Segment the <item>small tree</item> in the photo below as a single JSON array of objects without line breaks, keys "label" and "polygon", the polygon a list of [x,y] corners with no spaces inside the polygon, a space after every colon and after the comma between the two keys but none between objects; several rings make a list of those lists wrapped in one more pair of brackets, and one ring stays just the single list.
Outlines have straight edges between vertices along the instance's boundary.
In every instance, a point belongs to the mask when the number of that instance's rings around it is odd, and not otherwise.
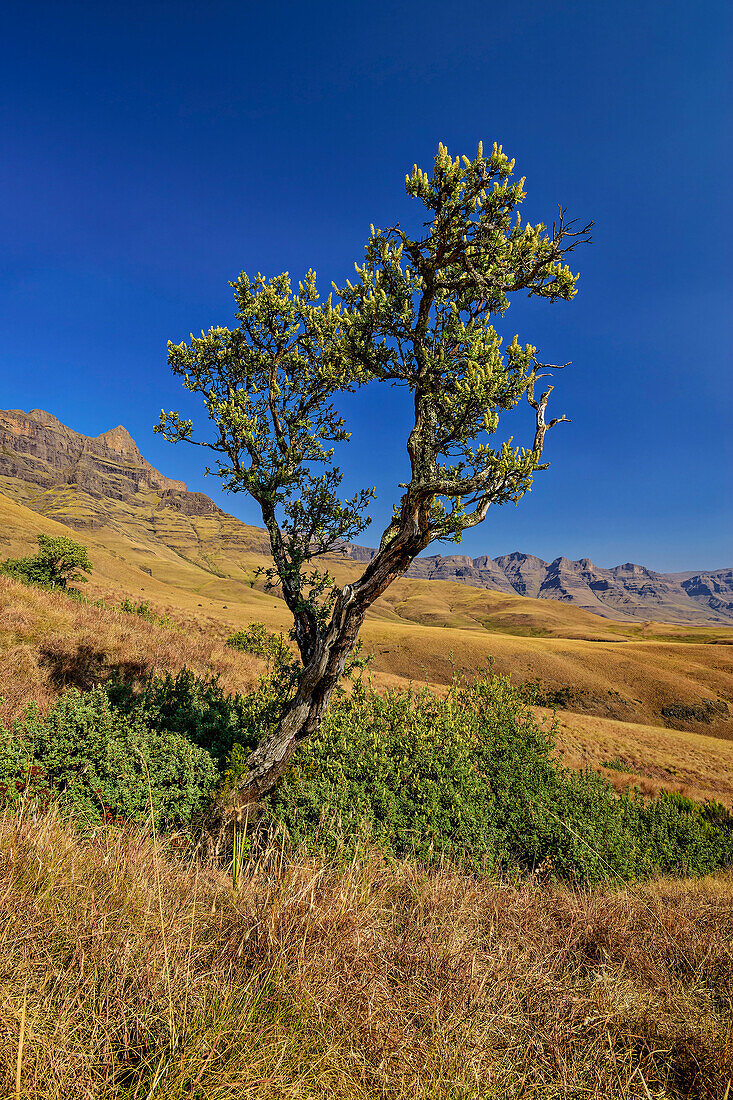
[{"label": "small tree", "polygon": [[70,583],[84,583],[89,579],[82,574],[91,572],[92,566],[87,549],[66,536],[50,536],[41,533],[37,537],[39,549],[35,556],[21,559],[6,559],[0,567],[1,571],[25,583],[38,585],[43,587],[67,589]]},{"label": "small tree", "polygon": [[[589,240],[590,225],[578,229],[561,214],[553,226],[523,224],[516,209],[525,196],[522,180],[511,182],[514,164],[495,144],[492,153],[453,159],[440,144],[431,176],[414,166],[405,189],[429,211],[422,235],[412,238],[399,226],[371,232],[356,280],[321,302],[312,271],[293,293],[287,272],[274,278],[240,276],[234,283],[238,328],[213,328],[187,343],[168,345],[168,363],[190,391],[201,395],[214,428],[213,440],[194,439],[192,420],[163,412],[157,429],[172,441],[184,441],[208,448],[217,456],[214,470],[228,491],[249,493],[260,507],[275,562],[267,581],[279,584],[294,621],[293,635],[304,667],[279,724],[252,752],[235,796],[239,807],[256,801],[283,773],[295,748],[317,728],[354,648],[368,608],[434,539],[459,542],[463,531],[482,522],[491,505],[520,500],[540,468],[546,431],[565,417],[546,420],[551,384],[538,396],[535,384],[554,368],[538,361],[536,347],[514,340],[505,348],[490,319],[507,311],[510,294],[524,291],[551,301],[572,299],[578,279],[563,260],[580,242]],[[364,513],[375,492],[366,488],[345,502],[338,497],[342,473],[333,465],[334,445],[350,438],[333,398],[373,380],[410,388],[415,416],[406,443],[412,472],[375,555],[357,581],[340,589],[315,562],[360,535],[369,522]],[[534,437],[528,449],[513,447],[511,439],[492,447],[500,412],[514,408],[525,395],[534,414]]]}]

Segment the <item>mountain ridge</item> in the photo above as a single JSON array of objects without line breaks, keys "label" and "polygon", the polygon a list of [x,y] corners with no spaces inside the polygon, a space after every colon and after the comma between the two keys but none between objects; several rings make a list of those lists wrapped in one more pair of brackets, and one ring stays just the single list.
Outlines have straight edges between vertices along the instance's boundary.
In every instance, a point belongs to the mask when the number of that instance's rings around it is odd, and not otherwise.
[{"label": "mountain ridge", "polygon": [[[183,481],[168,478],[146,461],[129,432],[121,424],[92,438],[68,428],[51,413],[37,409],[0,411],[0,488],[36,511],[49,515],[74,528],[99,527],[114,521],[114,511],[106,503],[113,500],[124,509],[132,502],[146,514],[148,527],[159,535],[163,517],[176,513],[182,519],[208,517],[221,527],[220,537],[238,544],[244,531],[243,546],[257,544],[260,551],[267,552],[266,533],[227,514],[203,493],[190,492]],[[416,558],[407,574],[408,578],[449,581],[509,594],[568,603],[603,617],[624,621],[656,621],[733,624],[733,568],[665,574],[631,562],[609,568],[597,567],[588,557],[573,561],[562,555],[549,563],[536,556],[516,551],[493,559],[486,555],[434,555]],[[343,557],[354,562],[369,562],[376,551],[365,546],[343,546]],[[217,539],[213,529],[209,540]]]},{"label": "mountain ridge", "polygon": [[[537,556],[516,551],[493,559],[485,555],[472,558],[466,555],[433,555],[415,559],[406,576],[431,580],[451,580],[532,598],[561,600],[608,618],[653,619],[665,618],[665,609],[678,607],[682,622],[686,613],[708,609],[710,621],[733,623],[733,568],[725,567],[715,570],[696,570],[666,574],[632,562],[608,568],[596,566],[588,557],[574,561],[562,555],[549,563]],[[376,552],[370,548],[355,547],[347,549],[346,554],[354,560],[368,562]]]}]

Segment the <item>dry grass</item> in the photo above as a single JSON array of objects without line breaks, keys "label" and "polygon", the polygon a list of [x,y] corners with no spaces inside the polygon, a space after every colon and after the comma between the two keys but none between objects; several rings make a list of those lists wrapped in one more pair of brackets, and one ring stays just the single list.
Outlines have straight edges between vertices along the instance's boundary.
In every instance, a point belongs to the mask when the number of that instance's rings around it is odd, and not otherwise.
[{"label": "dry grass", "polygon": [[228,649],[224,643],[226,632],[216,622],[175,620],[169,626],[147,621],[140,616],[74,601],[64,594],[28,587],[0,575],[0,720],[7,724],[33,700],[44,710],[65,687],[76,686],[84,690],[116,673],[137,682],[150,673],[176,672],[186,665],[202,675],[216,674],[228,691],[250,691],[264,667],[256,658]]},{"label": "dry grass", "polygon": [[[665,881],[624,891],[570,891],[531,882],[515,885],[474,879],[447,868],[427,874],[408,864],[387,867],[371,857],[341,868],[286,855],[273,845],[243,867],[235,893],[227,876],[202,862],[177,860],[148,834],[107,830],[82,841],[55,817],[0,821],[2,933],[0,940],[0,1096],[41,1100],[286,1098],[379,1098],[449,1100],[473,1097],[618,1097],[723,1099],[733,1068],[730,1026],[733,1015],[733,880],[727,876],[696,882]],[[15,1086],[22,1029],[20,1089]]]},{"label": "dry grass", "polygon": [[[556,716],[557,741],[565,764],[575,768],[592,767],[599,770],[619,788],[635,785],[645,794],[654,795],[661,790],[673,790],[699,800],[712,798],[733,809],[733,742],[701,734],[560,711]],[[546,721],[552,717],[552,712],[538,707],[535,712]],[[604,767],[610,760],[616,767]]]},{"label": "dry grass", "polygon": [[[226,648],[224,641],[233,628],[249,620],[226,623],[227,610],[212,615],[209,608],[183,610],[175,604],[154,603],[152,608],[173,618],[171,628],[113,609],[120,596],[108,595],[109,607],[94,606],[0,577],[0,722],[9,723],[33,700],[45,709],[66,686],[86,688],[103,681],[114,671],[135,681],[152,672],[177,671],[185,665],[202,675],[216,674],[227,691],[251,690],[265,666],[255,658]],[[435,647],[435,629],[367,622],[364,633],[367,650],[376,649],[374,681],[376,687],[405,686],[418,662],[425,662],[424,676],[439,691],[456,669],[469,672],[487,666],[489,645],[495,656],[495,670],[510,673],[515,680],[531,679],[532,672],[585,686],[589,699],[611,699],[617,708],[623,705],[608,686],[627,678],[626,693],[637,692],[637,711],[642,693],[655,691],[655,678],[649,674],[656,656],[650,652],[641,664],[623,655],[618,645],[549,639],[523,639],[495,635],[489,644],[468,631],[442,631],[456,647],[453,665],[448,651],[439,656]],[[633,710],[634,721],[621,721],[596,715],[560,712],[559,741],[567,765],[601,767],[609,758],[628,762],[629,772],[607,771],[606,775],[619,787],[637,783],[647,794],[672,788],[699,799],[711,797],[733,806],[733,742],[706,735],[708,726],[689,733],[640,722]],[[706,671],[725,682],[733,655],[730,647],[708,647],[711,657]],[[687,677],[691,682],[699,673],[696,663],[701,647],[674,646],[679,663],[689,654]],[[666,669],[675,679],[677,696],[683,694],[684,677]],[[483,658],[477,653],[480,644],[488,646]],[[662,653],[657,676],[661,677],[665,659]]]},{"label": "dry grass", "polygon": [[[448,582],[403,579],[394,583],[372,609],[361,633],[367,650],[374,653],[373,673],[378,686],[392,686],[412,680],[438,685],[450,683],[454,667],[471,674],[484,669],[492,658],[498,672],[510,674],[515,681],[537,680],[551,688],[572,685],[579,695],[572,711],[663,727],[662,707],[670,704],[697,705],[706,700],[733,700],[733,653],[731,628],[616,623],[562,602],[529,599]],[[255,582],[255,569],[270,562],[262,553],[262,532],[231,519],[186,516],[158,506],[153,495],[139,494],[132,502],[108,502],[107,526],[81,530],[77,537],[88,546],[94,565],[89,594],[148,600],[190,621],[208,620],[221,631],[239,629],[256,619],[277,630],[289,630],[293,622],[282,599],[261,590],[262,580]],[[0,493],[0,552],[11,554],[32,553],[37,531],[67,535],[70,529]],[[731,712],[710,724],[688,723],[689,731],[733,739],[733,706]],[[339,560],[329,564],[341,585],[362,571],[355,563]],[[44,502],[28,498],[33,507],[43,510]]]},{"label": "dry grass", "polygon": [[535,680],[547,688],[571,687],[576,697],[572,711],[664,728],[661,708],[670,704],[698,705],[705,700],[728,700],[728,713],[710,722],[689,724],[690,731],[733,740],[733,647],[728,645],[643,641],[592,641],[575,638],[545,637],[520,637],[499,632],[433,627],[367,619],[361,632],[366,649],[377,654],[373,667],[376,680],[394,684],[399,679],[427,680],[430,684],[449,683],[454,669],[470,674],[487,669],[490,661],[498,673],[510,675],[516,684]]}]

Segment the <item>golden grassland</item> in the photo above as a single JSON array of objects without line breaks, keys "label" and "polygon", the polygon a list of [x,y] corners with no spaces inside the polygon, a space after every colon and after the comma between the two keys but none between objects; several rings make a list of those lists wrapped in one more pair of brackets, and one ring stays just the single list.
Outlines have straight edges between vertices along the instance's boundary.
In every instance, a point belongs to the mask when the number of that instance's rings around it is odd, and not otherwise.
[{"label": "golden grassland", "polygon": [[644,794],[653,795],[662,790],[675,791],[698,800],[713,799],[733,809],[733,742],[681,730],[672,730],[586,715],[581,716],[565,712],[554,714],[545,708],[533,708],[546,721],[555,721],[557,742],[564,763],[573,768],[591,767],[599,771],[618,788],[637,786]]},{"label": "golden grassland", "polygon": [[469,1100],[473,1098],[635,1098],[725,1100],[733,1073],[733,881],[728,873],[696,881],[662,880],[621,890],[573,890],[531,880],[515,883],[476,878],[446,867],[427,872],[408,862],[386,865],[372,853],[341,866],[303,855],[284,855],[276,837],[239,867],[236,890],[220,862],[177,851],[144,831],[104,828],[83,839],[53,815],[36,817],[28,806],[23,814],[0,819],[0,906],[0,1095],[25,1100],[245,1100],[360,1100]]},{"label": "golden grassland", "polygon": [[[429,871],[367,851],[344,865],[287,850],[276,836],[248,856],[233,881],[225,851],[194,852],[142,829],[103,827],[86,836],[26,805],[0,819],[0,1097],[16,1100],[307,1100],[481,1100],[493,1097],[731,1100],[733,1093],[733,879],[729,872],[701,880],[663,880],[626,888],[571,889],[536,880],[494,881],[444,866]],[[558,751],[572,767],[597,767],[619,787],[634,783],[648,794],[664,788],[733,805],[733,733],[724,720],[669,730],[659,714],[663,703],[733,698],[732,630],[614,623],[572,607],[440,582],[400,581],[378,603],[362,631],[376,687],[426,683],[441,691],[454,675],[493,667],[519,681],[572,689],[567,708],[557,711]],[[33,699],[45,708],[66,685],[90,686],[115,671],[132,679],[184,667],[219,676],[227,691],[249,691],[265,668],[258,659],[225,647],[227,634],[256,619],[279,631],[290,625],[284,603],[255,578],[256,565],[266,563],[253,533],[218,548],[215,521],[166,516],[162,541],[138,513],[71,536],[88,545],[95,568],[83,602],[0,578],[0,720],[8,721]],[[0,556],[32,553],[35,533],[69,534],[69,528],[0,495]],[[118,609],[123,596],[150,602],[155,621]],[[336,561],[333,569],[343,584],[359,567]]]},{"label": "golden grassland", "polygon": [[[177,672],[187,665],[200,675],[217,675],[226,691],[251,691],[266,666],[258,659],[225,646],[228,627],[216,618],[200,615],[195,619],[179,611],[165,624],[108,607],[79,602],[63,594],[25,586],[0,576],[0,720],[7,724],[34,701],[44,710],[66,686],[86,688],[103,681],[113,672],[135,681],[151,673]],[[712,798],[733,807],[733,741],[697,733],[561,710],[556,715],[558,745],[568,766],[600,769],[618,786],[636,785],[649,795],[661,789],[676,790],[695,798]],[[376,671],[371,678],[378,687],[405,687],[406,677]],[[549,709],[537,707],[536,711],[549,723],[554,717]],[[445,655],[445,667],[437,669],[441,676],[450,674],[451,660]],[[395,649],[381,655],[385,661],[399,652]],[[516,673],[516,665],[497,663]],[[611,760],[613,768],[602,767]]]},{"label": "golden grassland", "polygon": [[[526,599],[448,582],[402,580],[392,585],[374,607],[361,633],[366,651],[374,654],[370,674],[377,688],[426,683],[440,691],[456,673],[471,675],[490,666],[519,683],[537,682],[545,689],[569,688],[559,710],[559,742],[570,765],[602,767],[609,760],[618,765],[605,773],[618,785],[634,783],[650,793],[663,787],[733,804],[733,716],[715,716],[711,722],[676,721],[672,730],[660,710],[671,703],[695,706],[706,700],[733,701],[733,629],[613,622],[559,602]],[[0,717],[8,718],[32,698],[46,705],[64,684],[102,679],[114,668],[126,675],[191,667],[198,672],[219,674],[227,690],[249,690],[263,667],[253,658],[231,652],[223,643],[229,633],[259,619],[272,629],[286,631],[290,624],[287,610],[276,592],[266,592],[254,571],[268,560],[258,549],[261,531],[233,526],[230,541],[216,542],[223,532],[218,518],[163,515],[169,545],[154,536],[141,508],[115,503],[107,527],[71,534],[89,547],[95,570],[84,594],[105,599],[106,609],[75,603],[66,597],[23,588],[8,580],[0,580]],[[0,494],[0,555],[31,553],[37,532],[69,534],[69,528]],[[172,629],[113,610],[123,597],[149,601],[154,610],[173,619]],[[331,564],[340,584],[354,576],[360,566],[340,559]]]}]

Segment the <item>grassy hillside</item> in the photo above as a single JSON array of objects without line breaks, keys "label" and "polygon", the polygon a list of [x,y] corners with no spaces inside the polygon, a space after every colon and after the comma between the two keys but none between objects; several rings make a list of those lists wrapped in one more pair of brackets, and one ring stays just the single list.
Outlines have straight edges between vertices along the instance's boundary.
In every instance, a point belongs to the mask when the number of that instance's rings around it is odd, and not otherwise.
[{"label": "grassy hillside", "polygon": [[[196,853],[184,836],[159,839],[147,829],[99,827],[85,837],[29,804],[0,818],[2,933],[0,937],[0,1095],[20,1100],[241,1100],[332,1100],[482,1100],[486,1097],[558,1100],[565,1097],[723,1100],[733,1076],[730,1022],[733,1005],[733,880],[729,872],[700,880],[662,880],[628,888],[566,889],[534,877],[493,882],[439,864],[430,871],[365,849],[346,863],[288,850],[277,836],[244,856],[233,882],[227,846]],[[725,718],[664,725],[662,706],[733,698],[731,631],[612,624],[571,607],[437,582],[404,581],[394,585],[374,609],[363,632],[378,687],[425,680],[440,691],[456,671],[470,674],[492,664],[520,683],[537,682],[541,702],[553,697],[558,715],[558,749],[567,765],[598,768],[620,788],[632,784],[648,794],[671,789],[733,805],[733,741]],[[0,720],[16,716],[31,699],[46,707],[68,685],[88,687],[116,672],[131,680],[189,665],[200,674],[216,673],[228,691],[249,691],[265,667],[257,659],[225,647],[228,633],[256,619],[281,630],[289,624],[283,602],[256,583],[257,548],[224,547],[213,557],[203,530],[196,550],[189,529],[176,550],[141,528],[126,528],[116,523],[76,535],[89,548],[95,568],[83,602],[0,578]],[[0,556],[31,552],[36,533],[69,534],[69,528],[0,496]],[[119,610],[124,596],[150,603],[149,618]],[[356,567],[339,561],[333,566],[343,584]]]},{"label": "grassy hillside", "polygon": [[733,1072],[730,1027],[732,1000],[733,882],[728,874],[692,882],[664,880],[622,891],[568,890],[527,881],[520,885],[477,879],[445,868],[429,873],[404,862],[387,866],[369,853],[343,867],[303,856],[283,856],[276,840],[241,866],[236,887],[218,866],[139,832],[102,829],[85,842],[50,816],[0,820],[0,848],[13,856],[0,866],[4,929],[0,944],[0,1094],[20,1100],[232,1100],[250,1097],[265,1100],[477,1100],[486,1098],[723,1100]]},{"label": "grassy hillside", "polygon": [[[395,583],[373,609],[362,632],[366,648],[375,655],[371,672],[376,686],[397,686],[409,681],[446,685],[456,671],[471,674],[492,665],[519,683],[538,683],[542,699],[556,706],[561,716],[561,737],[569,762],[599,766],[618,757],[629,772],[613,771],[614,782],[646,782],[651,789],[666,786],[731,802],[732,713],[699,714],[701,704],[733,701],[733,631],[725,628],[673,628],[666,624],[614,624],[566,604],[527,599],[445,582],[405,580]],[[256,619],[277,630],[288,630],[290,617],[278,594],[264,592],[254,570],[268,560],[252,546],[215,545],[216,530],[206,533],[207,518],[180,517],[183,533],[178,551],[141,527],[127,530],[117,513],[114,525],[76,534],[90,549],[95,569],[85,594],[103,598],[109,610],[83,606],[3,581],[0,662],[6,715],[29,699],[50,700],[65,676],[67,683],[126,662],[129,668],[177,669],[186,663],[219,672],[230,690],[245,690],[255,676],[253,659],[232,654],[222,643],[228,634]],[[0,554],[15,555],[30,552],[37,532],[69,534],[68,528],[0,494]],[[173,631],[112,610],[124,596],[144,600],[179,626]],[[360,566],[339,560],[332,564],[340,583],[346,583]],[[198,528],[198,550],[191,539],[194,522]],[[673,707],[678,716],[666,718],[661,709]],[[689,764],[686,745],[695,745]]]},{"label": "grassy hillside", "polygon": [[113,672],[131,681],[140,681],[150,673],[176,672],[187,665],[201,675],[216,674],[228,691],[248,691],[265,667],[258,659],[224,646],[225,636],[215,621],[178,619],[163,623],[119,610],[113,605],[101,607],[78,602],[64,594],[28,587],[0,575],[0,721],[7,723],[34,701],[44,710],[64,688],[76,686],[83,690],[107,679]]},{"label": "grassy hillside", "polygon": [[[8,722],[34,700],[44,711],[66,686],[87,687],[107,679],[112,672],[139,682],[148,672],[176,672],[186,665],[202,675],[217,674],[226,691],[250,691],[265,666],[256,658],[225,647],[228,625],[199,608],[195,617],[180,610],[169,613],[168,622],[148,621],[136,614],[122,612],[109,596],[105,607],[76,602],[65,595],[28,587],[0,576],[0,721]],[[575,767],[594,766],[619,786],[634,784],[650,794],[664,788],[699,798],[712,798],[733,806],[733,741],[710,736],[560,709],[558,739],[566,763]],[[398,674],[379,671],[373,677],[378,686],[398,686],[406,682]],[[379,654],[385,663],[403,652],[396,645]],[[451,671],[448,657],[438,671],[442,674]],[[552,713],[544,707],[536,710],[549,720]],[[508,637],[507,643],[516,647],[519,639]],[[462,654],[467,662],[475,650]],[[610,708],[619,705],[614,695]]]}]

